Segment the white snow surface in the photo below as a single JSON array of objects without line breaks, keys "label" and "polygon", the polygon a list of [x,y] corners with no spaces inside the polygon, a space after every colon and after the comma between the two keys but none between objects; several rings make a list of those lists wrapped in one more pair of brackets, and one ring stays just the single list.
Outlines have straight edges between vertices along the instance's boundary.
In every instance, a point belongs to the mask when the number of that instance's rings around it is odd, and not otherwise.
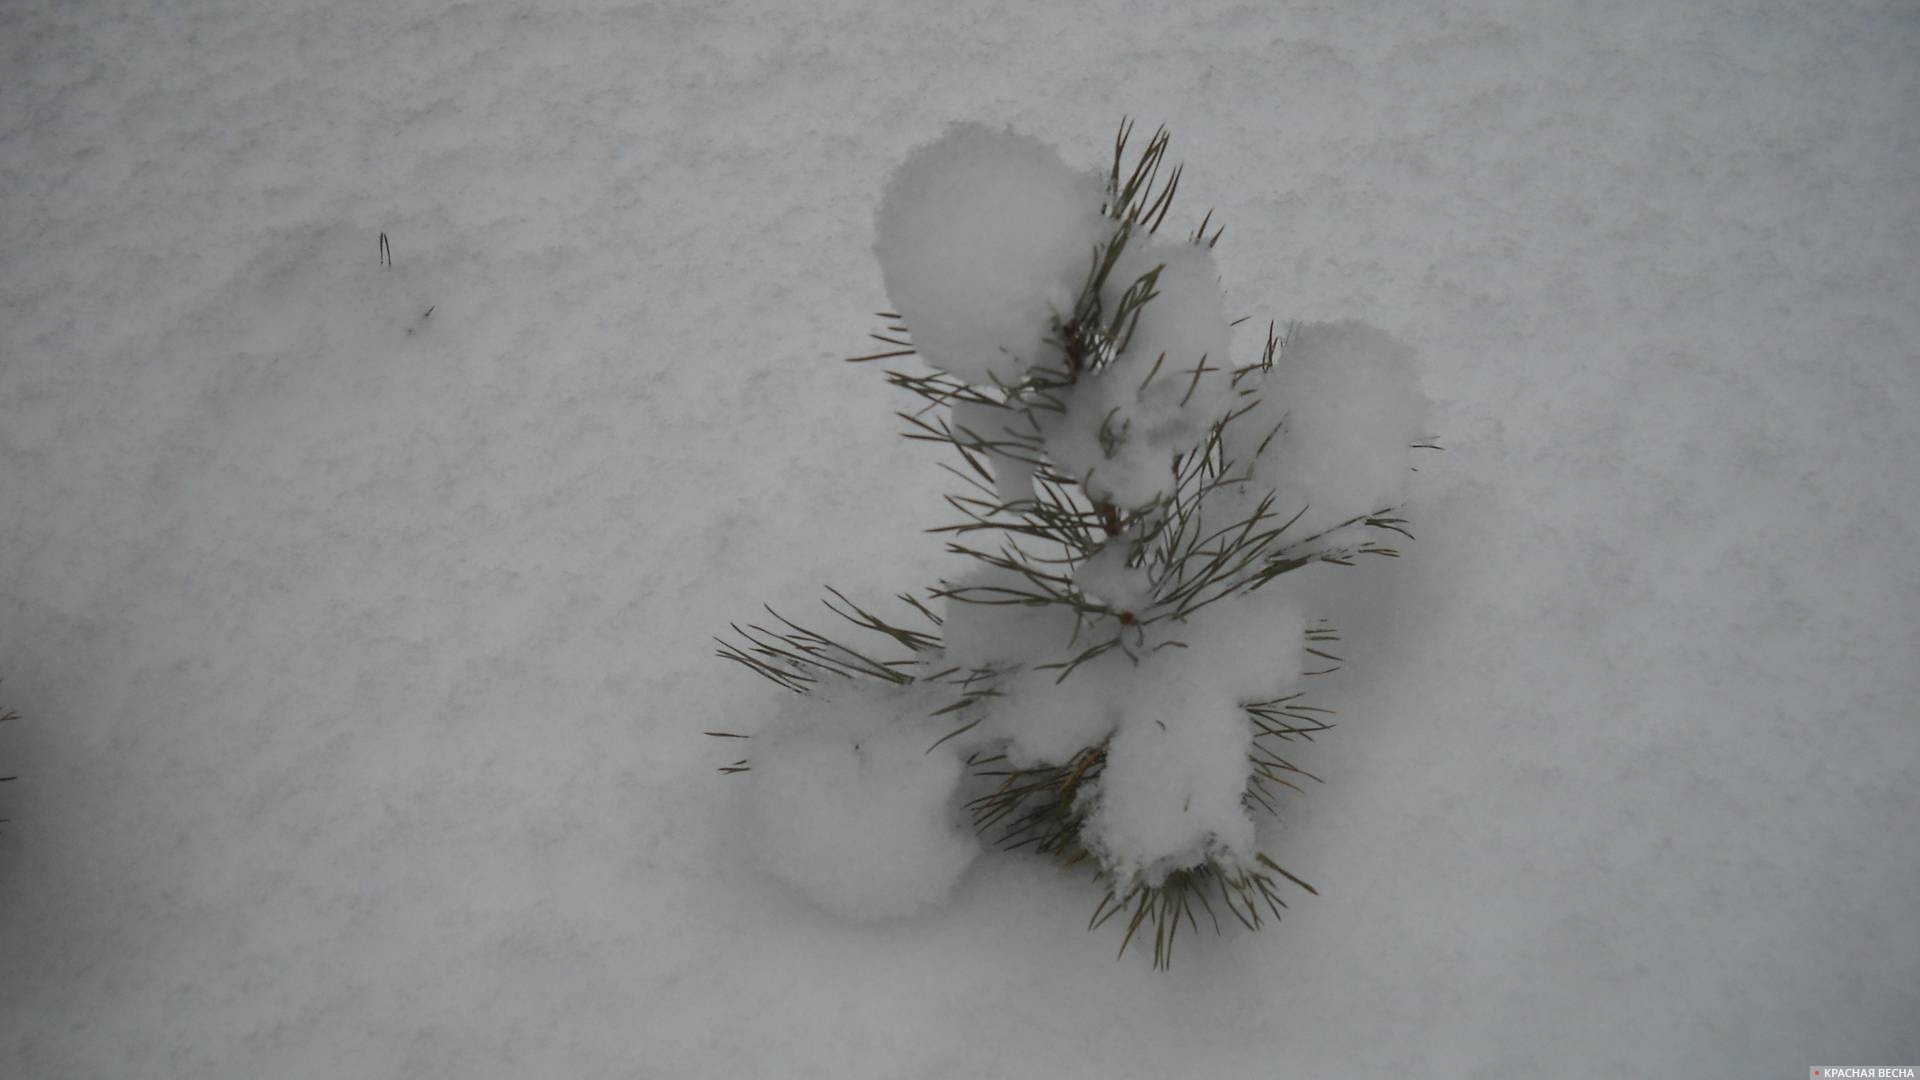
[{"label": "white snow surface", "polygon": [[764,866],[828,909],[857,920],[902,917],[945,899],[980,847],[972,831],[962,825],[953,804],[964,769],[952,743],[929,749],[941,738],[926,716],[942,703],[916,687],[901,689],[863,682],[790,697],[750,742],[752,754],[746,779],[752,810],[745,833]]},{"label": "white snow surface", "polygon": [[[0,818],[0,1071],[10,1077],[1443,1075],[1791,1075],[1815,1061],[1920,1061],[1920,630],[1920,186],[1920,20],[1909,3],[1283,3],[1272,5],[449,4],[442,0],[91,5],[0,5],[0,709]],[[1340,724],[1298,755],[1313,783],[1254,842],[1318,889],[1262,934],[1183,935],[1170,974],[1083,927],[1097,897],[1086,877],[1019,854],[982,853],[940,907],[881,922],[837,918],[761,866],[745,836],[753,778],[713,773],[743,751],[700,732],[770,712],[774,688],[713,657],[709,635],[774,608],[813,620],[824,583],[868,603],[961,571],[921,529],[948,521],[936,458],[895,435],[898,396],[854,356],[890,301],[871,248],[885,178],[957,118],[1034,133],[1076,166],[1102,161],[1121,113],[1170,126],[1186,172],[1168,228],[1185,231],[1211,206],[1243,363],[1266,319],[1369,323],[1409,344],[1444,452],[1420,452],[1406,557],[1296,574],[1283,598],[1338,625],[1346,669],[1306,684]]]}]

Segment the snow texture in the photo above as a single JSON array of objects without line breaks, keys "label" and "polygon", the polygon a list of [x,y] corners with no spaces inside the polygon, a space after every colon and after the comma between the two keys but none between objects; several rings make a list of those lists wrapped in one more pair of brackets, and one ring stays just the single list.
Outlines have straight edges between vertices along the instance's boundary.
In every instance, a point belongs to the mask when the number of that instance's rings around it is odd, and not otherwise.
[{"label": "snow texture", "polygon": [[1024,603],[1021,598],[1033,595],[1034,586],[1018,573],[993,567],[979,566],[949,582],[946,587],[961,591],[971,600],[948,599],[943,608],[941,632],[945,658],[951,664],[974,669],[1001,669],[1031,664],[1058,657],[1074,639],[1076,622],[1073,611],[1059,604]]},{"label": "snow texture", "polygon": [[1246,717],[1226,701],[1176,697],[1150,682],[1146,693],[1130,702],[1106,753],[1105,768],[1083,797],[1093,805],[1083,830],[1083,840],[1118,882],[1158,884],[1169,871],[1196,866],[1212,856],[1233,867],[1252,865],[1254,822],[1242,799],[1250,771]]},{"label": "snow texture", "polygon": [[1125,683],[1124,658],[1117,655],[1092,661],[1066,683],[1058,683],[1051,673],[1029,673],[1003,681],[999,688],[1004,696],[996,699],[982,726],[969,734],[986,744],[1002,748],[1014,768],[1033,768],[1067,763],[1078,753],[1110,737],[1120,722],[1123,704],[1116,701],[1117,689]]},{"label": "snow texture", "polygon": [[[1252,474],[1238,501],[1248,511],[1270,492],[1274,497],[1272,512],[1284,520],[1300,515],[1286,535],[1297,538],[1316,537],[1353,518],[1401,506],[1407,499],[1411,465],[1409,447],[1425,439],[1428,406],[1419,389],[1411,347],[1376,328],[1356,321],[1296,325],[1274,369],[1256,384],[1260,403],[1229,426],[1228,456]],[[1338,546],[1343,538],[1329,535],[1324,544]],[[1363,539],[1364,529],[1350,535]]]},{"label": "snow texture", "polygon": [[877,215],[875,247],[890,300],[909,328],[915,349],[926,363],[971,383],[1014,383],[1033,363],[1053,360],[1047,342],[1056,318],[1069,317],[1097,247],[1110,234],[1111,225],[1100,213],[1102,181],[1098,173],[1070,170],[1054,149],[1031,137],[963,122],[909,156],[887,186]]},{"label": "snow texture", "polygon": [[988,463],[997,497],[1004,505],[1035,499],[1035,469],[1029,449],[1039,438],[1029,412],[975,402],[959,402],[950,407],[952,428],[966,446],[975,447]]},{"label": "snow texture", "polygon": [[1152,602],[1152,583],[1146,566],[1129,566],[1131,546],[1123,540],[1109,541],[1080,564],[1073,574],[1074,585],[1089,600],[1104,604],[1115,612],[1142,611]]},{"label": "snow texture", "polygon": [[[128,4],[17,2],[0,18],[0,709],[0,818],[0,1069],[8,1078],[907,1077],[1801,1075],[1809,1062],[1920,1062],[1920,630],[1920,131],[1920,24],[1910,3],[1476,1],[1231,5],[450,3],[446,0]],[[753,778],[711,772],[753,745],[699,734],[763,709],[770,687],[713,658],[706,635],[769,604],[797,617],[829,583],[868,603],[925,583],[943,473],[887,419],[904,401],[855,355],[888,295],[871,250],[883,179],[956,117],[1029,130],[1077,165],[1102,163],[1121,113],[1170,128],[1187,172],[1166,229],[1177,238],[1212,207],[1242,363],[1269,319],[1364,320],[1412,344],[1444,453],[1418,452],[1416,542],[1401,560],[1288,574],[1286,601],[1337,618],[1346,669],[1306,685],[1340,722],[1297,759],[1323,778],[1255,840],[1318,889],[1262,934],[1184,935],[1170,974],[1082,929],[1095,901],[1085,875],[1019,856],[978,857],[944,907],[901,921],[847,922],[760,869],[738,830]]]},{"label": "snow texture", "polygon": [[761,738],[753,740],[754,764],[748,773],[752,810],[749,835],[761,864],[831,911],[857,920],[902,917],[945,899],[978,850],[973,833],[957,822],[952,802],[963,768],[951,745],[927,750],[940,734],[921,721],[930,708],[924,696],[862,686],[833,692],[792,697]]}]

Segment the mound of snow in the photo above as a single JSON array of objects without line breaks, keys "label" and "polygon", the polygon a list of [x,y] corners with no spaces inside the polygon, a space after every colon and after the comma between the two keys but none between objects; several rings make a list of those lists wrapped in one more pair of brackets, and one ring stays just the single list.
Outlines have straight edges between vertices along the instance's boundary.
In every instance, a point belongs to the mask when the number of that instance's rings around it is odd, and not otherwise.
[{"label": "mound of snow", "polygon": [[[1252,461],[1252,481],[1242,495],[1255,503],[1270,490],[1276,494],[1273,509],[1283,520],[1306,508],[1288,536],[1311,537],[1350,519],[1403,503],[1410,474],[1409,447],[1423,436],[1428,405],[1419,389],[1412,347],[1361,321],[1297,325],[1275,367],[1259,384],[1260,404],[1229,427],[1228,452],[1241,465]],[[1278,426],[1279,434],[1256,460],[1253,452]]]},{"label": "mound of snow", "polygon": [[930,365],[974,384],[1017,382],[1029,365],[1047,357],[1054,318],[1069,316],[1090,268],[1095,247],[1109,238],[1113,224],[1100,213],[1105,184],[1100,174],[1068,168],[1053,148],[1033,138],[976,124],[955,124],[940,139],[911,153],[889,182],[876,217],[876,251],[889,299],[906,324],[917,352]]},{"label": "mound of snow", "polygon": [[957,822],[950,803],[962,776],[962,763],[950,745],[927,751],[939,734],[923,721],[927,709],[921,695],[862,686],[830,699],[817,693],[795,698],[756,747],[749,780],[753,841],[760,864],[829,910],[857,920],[901,917],[944,901],[978,851],[975,836]]},{"label": "mound of snow", "polygon": [[1252,858],[1255,823],[1242,800],[1250,776],[1252,732],[1244,704],[1281,695],[1295,684],[1303,668],[1306,620],[1296,605],[1264,593],[1209,612],[1167,634],[1187,647],[1160,649],[1109,686],[1115,724],[1101,775],[1083,796],[1090,808],[1081,838],[1118,880],[1142,879],[1156,885],[1169,871],[1194,866],[1213,855],[1233,864]]}]

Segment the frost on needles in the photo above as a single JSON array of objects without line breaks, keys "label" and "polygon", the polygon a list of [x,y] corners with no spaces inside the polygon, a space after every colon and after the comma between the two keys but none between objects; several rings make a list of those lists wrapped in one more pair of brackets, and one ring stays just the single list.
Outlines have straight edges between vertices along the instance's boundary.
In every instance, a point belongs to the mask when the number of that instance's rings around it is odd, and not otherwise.
[{"label": "frost on needles", "polygon": [[962,123],[910,154],[889,183],[876,216],[876,250],[893,310],[872,361],[902,361],[887,379],[916,397],[905,437],[944,444],[953,454],[952,522],[934,530],[972,569],[919,594],[903,593],[890,617],[829,589],[833,625],[824,631],[778,616],[735,627],[720,652],[790,692],[754,734],[753,753],[724,770],[748,774],[758,858],[824,906],[858,918],[901,917],[945,898],[984,840],[1090,867],[1104,890],[1090,923],[1124,926],[1120,948],[1151,934],[1156,964],[1165,967],[1180,928],[1233,919],[1254,930],[1285,907],[1284,887],[1310,888],[1261,849],[1254,818],[1309,775],[1288,759],[1294,745],[1330,727],[1327,710],[1306,702],[1303,679],[1337,665],[1330,627],[1288,597],[1282,576],[1315,563],[1353,564],[1361,555],[1393,556],[1406,524],[1398,511],[1425,413],[1407,347],[1364,323],[1294,324],[1238,357],[1206,219],[1185,236],[1163,232],[1179,182],[1163,129],[1134,154],[1123,123],[1108,171],[1078,171],[1033,137]]}]

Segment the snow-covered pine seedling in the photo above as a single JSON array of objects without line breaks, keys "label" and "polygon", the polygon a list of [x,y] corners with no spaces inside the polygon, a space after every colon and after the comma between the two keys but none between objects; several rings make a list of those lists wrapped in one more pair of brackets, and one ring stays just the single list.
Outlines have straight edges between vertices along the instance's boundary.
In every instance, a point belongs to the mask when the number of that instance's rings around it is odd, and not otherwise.
[{"label": "snow-covered pine seedling", "polygon": [[1289,746],[1330,728],[1327,710],[1306,704],[1300,683],[1340,662],[1325,649],[1334,634],[1273,585],[1301,567],[1398,554],[1386,541],[1407,535],[1398,509],[1424,414],[1407,347],[1362,323],[1270,325],[1257,357],[1237,364],[1207,218],[1180,240],[1163,235],[1181,172],[1164,166],[1169,136],[1161,129],[1129,163],[1130,124],[1122,124],[1106,174],[1071,169],[1051,147],[1026,136],[965,123],[910,154],[888,185],[876,217],[876,251],[894,310],[873,361],[916,357],[925,366],[887,376],[925,404],[904,414],[907,438],[944,444],[959,456],[953,522],[935,529],[971,568],[920,595],[900,593],[907,614],[890,621],[834,591],[826,606],[848,625],[835,637],[784,619],[735,627],[719,651],[792,693],[758,731],[759,753],[724,770],[751,774],[757,850],[766,866],[830,908],[861,917],[901,916],[943,898],[976,852],[976,836],[1092,868],[1104,889],[1089,926],[1124,925],[1120,951],[1151,929],[1156,966],[1166,967],[1179,926],[1226,914],[1253,930],[1281,914],[1283,882],[1313,890],[1258,847],[1253,809],[1276,811],[1279,790],[1311,776],[1288,759]]}]

